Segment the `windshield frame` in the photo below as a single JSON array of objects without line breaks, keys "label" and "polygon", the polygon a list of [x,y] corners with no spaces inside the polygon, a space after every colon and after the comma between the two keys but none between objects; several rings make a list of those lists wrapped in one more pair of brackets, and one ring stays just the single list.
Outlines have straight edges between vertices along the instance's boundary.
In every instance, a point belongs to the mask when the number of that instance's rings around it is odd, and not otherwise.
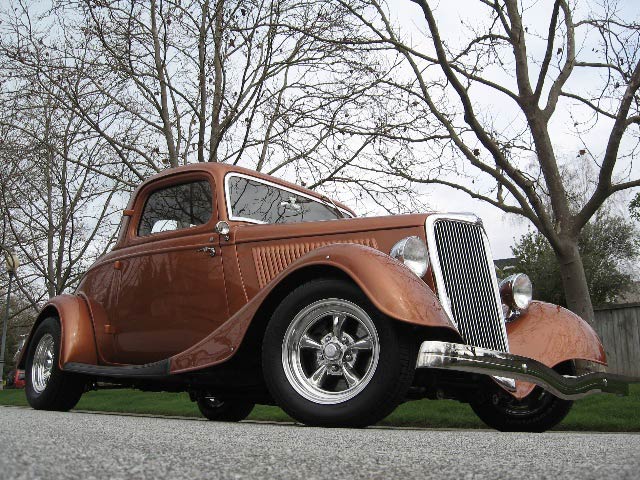
[{"label": "windshield frame", "polygon": [[[331,203],[324,201],[319,198],[308,194],[302,191],[285,186],[268,180],[238,172],[229,172],[225,175],[224,182],[224,194],[226,206],[226,211],[228,220],[264,225],[269,225],[270,223],[259,220],[246,217],[235,216],[232,211],[232,206],[230,196],[230,180],[234,177],[242,178],[269,186],[291,193],[304,197],[327,207],[333,212],[337,208],[344,218],[354,218],[353,214],[347,210]],[[341,218],[335,218],[336,221]],[[331,219],[326,221],[330,221],[335,219]]]}]

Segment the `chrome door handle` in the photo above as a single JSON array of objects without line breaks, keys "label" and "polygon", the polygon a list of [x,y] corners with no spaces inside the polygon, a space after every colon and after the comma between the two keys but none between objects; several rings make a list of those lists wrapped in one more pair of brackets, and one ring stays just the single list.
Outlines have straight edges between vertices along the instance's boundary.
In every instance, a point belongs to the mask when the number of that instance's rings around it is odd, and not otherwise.
[{"label": "chrome door handle", "polygon": [[204,247],[200,248],[195,251],[209,253],[210,256],[213,257],[216,255],[216,251],[214,247]]}]

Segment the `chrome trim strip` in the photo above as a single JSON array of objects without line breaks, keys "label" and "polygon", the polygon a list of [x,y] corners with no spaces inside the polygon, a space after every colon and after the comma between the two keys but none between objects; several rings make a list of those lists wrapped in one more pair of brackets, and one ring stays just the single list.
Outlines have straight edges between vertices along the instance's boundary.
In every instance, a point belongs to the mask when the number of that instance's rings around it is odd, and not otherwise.
[{"label": "chrome trim strip", "polygon": [[455,343],[435,341],[425,341],[421,345],[417,360],[416,368],[430,368],[461,371],[472,373],[504,377],[534,383],[560,398],[568,400],[578,399],[594,393],[613,393],[621,395],[628,395],[628,385],[635,380],[628,378],[603,372],[590,373],[577,376],[564,376],[536,360],[508,353]]},{"label": "chrome trim strip", "polygon": [[445,311],[449,316],[453,324],[458,328],[458,325],[453,315],[450,300],[445,288],[445,283],[440,260],[438,256],[435,234],[435,223],[440,220],[450,220],[464,222],[473,224],[477,224],[481,227],[482,237],[486,254],[486,258],[489,269],[493,274],[491,276],[493,290],[501,325],[501,329],[507,353],[509,350],[509,343],[506,328],[505,320],[501,306],[502,302],[500,297],[499,290],[491,248],[485,231],[481,219],[472,213],[445,213],[443,214],[432,214],[425,220],[425,229],[430,262],[435,279],[436,287],[439,299]]},{"label": "chrome trim strip", "polygon": [[[243,217],[233,215],[231,205],[229,187],[229,182],[232,177],[246,178],[246,179],[274,187],[294,194],[299,195],[326,206],[333,210],[336,206],[300,191],[273,182],[249,175],[235,172],[228,172],[225,176],[224,182],[226,209],[228,220],[235,221],[239,221],[256,224],[266,224],[268,223],[259,220]],[[337,207],[345,216],[345,218],[353,218],[353,215],[348,211],[342,208]]]}]

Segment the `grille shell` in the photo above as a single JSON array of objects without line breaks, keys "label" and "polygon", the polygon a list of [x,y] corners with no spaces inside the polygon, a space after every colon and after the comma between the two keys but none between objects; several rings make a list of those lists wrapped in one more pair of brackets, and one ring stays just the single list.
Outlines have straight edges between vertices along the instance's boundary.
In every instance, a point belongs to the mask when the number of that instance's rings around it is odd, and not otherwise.
[{"label": "grille shell", "polygon": [[426,229],[430,260],[435,278],[438,295],[443,307],[455,324],[464,340],[468,344],[499,351],[509,352],[509,348],[502,308],[493,261],[486,234],[479,219],[473,215],[433,215],[427,218]]}]

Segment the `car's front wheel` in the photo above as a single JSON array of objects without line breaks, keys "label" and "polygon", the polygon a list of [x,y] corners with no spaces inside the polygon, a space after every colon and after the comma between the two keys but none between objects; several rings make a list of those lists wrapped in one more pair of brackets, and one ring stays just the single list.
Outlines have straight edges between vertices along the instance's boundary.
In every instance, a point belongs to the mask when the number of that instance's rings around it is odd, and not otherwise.
[{"label": "car's front wheel", "polygon": [[543,432],[552,428],[561,422],[569,412],[574,402],[558,398],[540,387],[536,387],[529,395],[522,399],[516,399],[505,393],[500,391],[478,395],[470,404],[473,410],[484,423],[493,428],[502,431]]},{"label": "car's front wheel", "polygon": [[263,348],[263,369],[268,388],[276,401],[289,415],[306,424],[330,427],[342,426],[363,427],[377,422],[392,412],[404,398],[413,378],[416,358],[415,344],[406,326],[392,321],[379,312],[355,285],[343,280],[326,279],[309,282],[297,288],[286,297],[275,311],[265,333]]},{"label": "car's front wheel", "polygon": [[61,336],[61,328],[57,318],[49,317],[38,326],[30,343],[26,361],[26,386],[25,386],[27,401],[33,409],[67,411],[74,407],[78,402],[85,389],[85,383],[82,377],[62,371],[58,365]]}]

